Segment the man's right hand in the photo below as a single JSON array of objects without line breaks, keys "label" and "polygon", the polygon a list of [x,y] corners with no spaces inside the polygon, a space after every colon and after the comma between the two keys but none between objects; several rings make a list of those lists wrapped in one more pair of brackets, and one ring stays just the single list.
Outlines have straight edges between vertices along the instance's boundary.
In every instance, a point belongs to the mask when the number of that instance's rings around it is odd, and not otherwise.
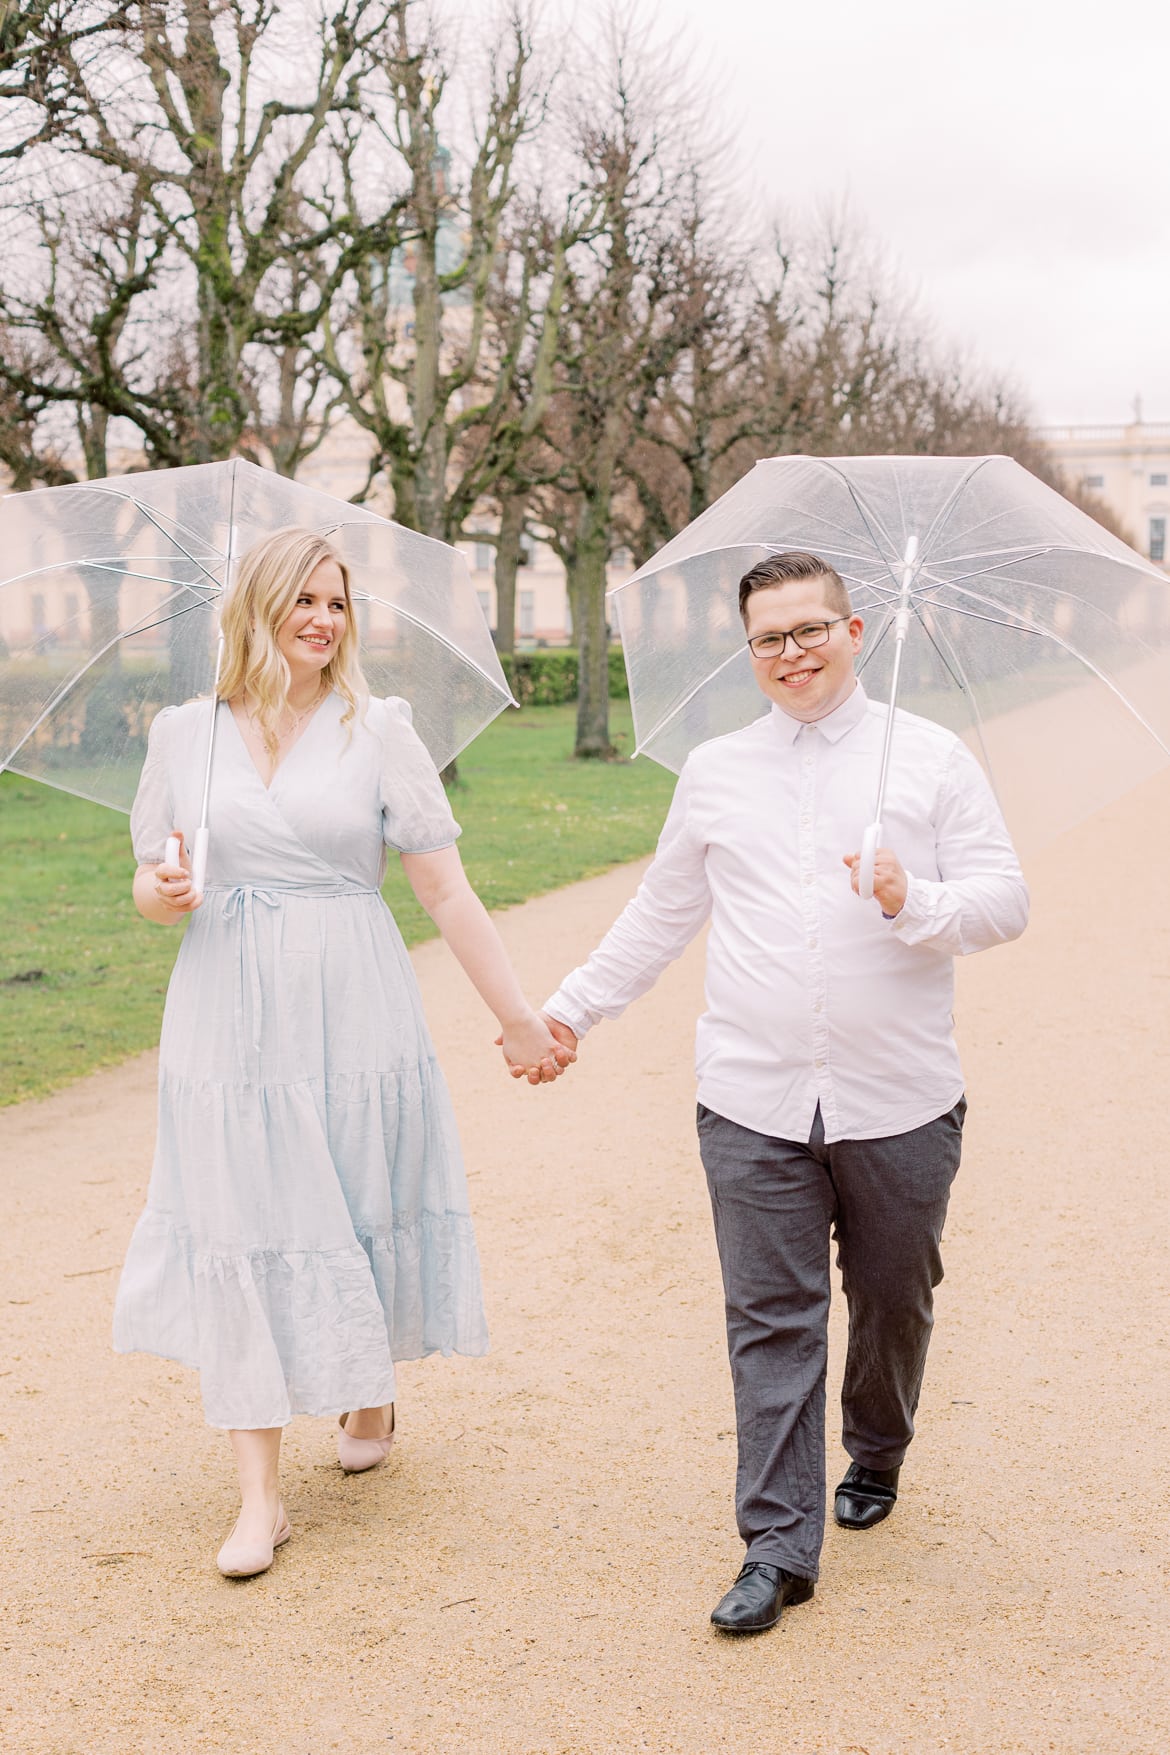
[{"label": "man's right hand", "polygon": [[542,1011],[537,1014],[542,1018],[552,1035],[561,1045],[575,1053],[578,1046],[578,1037],[569,1026],[554,1018],[546,1012]]}]

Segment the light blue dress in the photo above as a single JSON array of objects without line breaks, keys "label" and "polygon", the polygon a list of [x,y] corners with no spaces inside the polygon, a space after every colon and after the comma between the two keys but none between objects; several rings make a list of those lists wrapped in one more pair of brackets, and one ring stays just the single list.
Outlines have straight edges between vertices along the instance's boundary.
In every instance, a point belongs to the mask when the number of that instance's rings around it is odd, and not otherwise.
[{"label": "light blue dress", "polygon": [[[168,989],[160,1046],[158,1139],[146,1206],[133,1234],[117,1295],[113,1343],[118,1351],[147,1351],[199,1368],[206,1420],[222,1428],[282,1427],[296,1414],[329,1415],[395,1400],[395,1359],[487,1351],[480,1276],[465,1177],[449,1096],[434,1055],[409,957],[380,891],[388,847],[418,853],[452,845],[459,833],[437,774],[401,700],[370,700],[363,720],[343,726],[344,702],[332,694],[316,713],[265,788],[228,706],[219,705],[210,812],[210,857],[204,903],[190,918]],[[138,862],[160,861],[174,826],[191,838],[199,817],[210,704],[194,702],[158,714],[130,823]]]}]

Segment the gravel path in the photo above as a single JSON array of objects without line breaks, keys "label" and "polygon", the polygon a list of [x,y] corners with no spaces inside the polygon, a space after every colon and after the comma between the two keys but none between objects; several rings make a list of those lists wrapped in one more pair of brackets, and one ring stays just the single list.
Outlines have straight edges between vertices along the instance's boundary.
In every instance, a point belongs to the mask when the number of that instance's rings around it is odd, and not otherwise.
[{"label": "gravel path", "polygon": [[[399,1441],[388,1465],[368,1477],[342,1477],[326,1422],[297,1421],[286,1438],[286,1497],[295,1532],[268,1575],[243,1585],[220,1580],[213,1557],[235,1511],[227,1443],[201,1425],[194,1377],[159,1360],[114,1357],[107,1341],[117,1266],[144,1191],[154,1127],[152,1056],[0,1115],[0,1594],[0,1746],[16,1755],[177,1755],[206,1750],[291,1755],[624,1755],[628,1751],[865,1755],[1161,1755],[1170,1745],[1166,1563],[1168,1341],[1166,1104],[1170,1066],[1170,782],[1155,781],[1033,862],[1034,924],[1023,940],[961,968],[958,1017],[972,1103],[919,1430],[894,1517],[865,1536],[829,1529],[818,1596],[758,1640],[724,1641],[706,1621],[741,1557],[732,1520],[733,1425],[714,1244],[692,1128],[691,1026],[702,999],[698,946],[624,1019],[591,1036],[576,1070],[551,1090],[512,1085],[497,1068],[487,1019],[441,944],[414,953],[430,1017],[457,1100],[485,1269],[494,1352],[485,1361],[427,1361],[402,1368]],[[537,999],[592,945],[637,881],[626,867],[502,916],[504,933]],[[834,1309],[830,1407],[841,1364],[842,1310]],[[844,1459],[830,1427],[830,1483]]]}]

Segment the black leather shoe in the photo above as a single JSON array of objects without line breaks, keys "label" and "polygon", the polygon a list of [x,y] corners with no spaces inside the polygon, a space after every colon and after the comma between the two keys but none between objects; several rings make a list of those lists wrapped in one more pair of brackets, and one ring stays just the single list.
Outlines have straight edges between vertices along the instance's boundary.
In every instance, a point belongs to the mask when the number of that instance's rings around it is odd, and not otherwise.
[{"label": "black leather shoe", "polygon": [[732,1633],[751,1633],[766,1630],[777,1623],[785,1606],[809,1601],[814,1593],[814,1580],[794,1575],[774,1565],[747,1561],[732,1587],[719,1602],[711,1616],[712,1623],[721,1630]]},{"label": "black leather shoe", "polygon": [[896,1502],[900,1469],[873,1470],[852,1462],[835,1493],[834,1513],[836,1521],[841,1527],[866,1530],[886,1518]]}]

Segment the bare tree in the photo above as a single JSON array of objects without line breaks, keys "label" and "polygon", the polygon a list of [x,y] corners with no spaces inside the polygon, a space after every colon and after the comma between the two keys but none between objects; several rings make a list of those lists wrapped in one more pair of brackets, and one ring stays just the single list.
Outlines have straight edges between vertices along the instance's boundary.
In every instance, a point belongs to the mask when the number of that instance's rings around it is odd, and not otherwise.
[{"label": "bare tree", "polygon": [[4,116],[0,138],[0,159],[16,159],[67,131],[77,116],[76,88],[70,72],[75,55],[106,30],[126,23],[132,8],[129,2],[112,5],[93,4],[91,0],[0,0],[0,115]]},{"label": "bare tree", "polygon": [[[268,0],[142,0],[132,7],[94,2],[104,26],[80,54],[77,39],[53,41],[57,86],[69,92],[69,106],[46,120],[59,192],[38,202],[40,296],[7,303],[9,321],[48,320],[67,246],[78,234],[77,168],[97,178],[111,208],[137,213],[142,241],[131,296],[150,314],[153,347],[128,355],[110,347],[103,372],[82,371],[74,339],[63,332],[53,343],[59,360],[74,369],[40,392],[130,419],[138,427],[150,462],[167,465],[226,457],[240,449],[256,419],[256,387],[266,381],[257,353],[299,347],[316,327],[349,266],[348,252],[368,246],[371,234],[335,211],[325,218],[312,205],[328,175],[326,148],[337,116],[356,105],[360,78],[386,13],[380,0],[344,0],[319,23]],[[300,97],[276,97],[269,57],[281,48],[299,70]]]},{"label": "bare tree", "polygon": [[[105,200],[78,199],[65,208],[46,200],[33,209],[37,254],[36,284],[25,292],[11,269],[0,287],[0,307],[7,337],[0,347],[0,381],[28,416],[34,453],[47,442],[50,456],[65,448],[79,450],[88,478],[108,474],[110,421],[123,414],[135,423],[148,445],[155,438],[163,449],[170,448],[175,410],[159,376],[154,333],[143,334],[137,310],[143,295],[154,287],[167,242],[149,210],[140,185],[132,182],[104,190]],[[140,363],[150,356],[149,387],[133,388]],[[74,443],[64,445],[71,430]]]},{"label": "bare tree", "polygon": [[686,217],[696,175],[682,137],[691,112],[685,92],[661,57],[652,65],[641,58],[645,47],[619,32],[614,37],[607,91],[589,90],[581,111],[576,144],[584,186],[596,203],[597,217],[590,236],[569,252],[557,384],[543,431],[559,462],[554,482],[536,495],[543,522],[566,568],[574,634],[579,650],[576,755],[610,758],[606,578],[623,478],[623,460],[648,421],[692,339],[701,311],[694,297],[686,244]]},{"label": "bare tree", "polygon": [[[13,490],[23,491],[37,487],[63,485],[77,479],[66,460],[61,447],[53,444],[40,425],[45,407],[34,398],[28,398],[0,376],[0,460]],[[46,358],[38,359],[33,352],[36,344],[0,329],[0,356],[10,361],[15,369],[26,371],[33,382],[39,380],[48,364]]]},{"label": "bare tree", "polygon": [[486,506],[496,515],[494,570],[497,600],[497,647],[506,654],[514,651],[516,584],[536,489],[556,481],[560,462],[543,435],[543,422],[556,384],[571,251],[593,235],[601,207],[592,191],[570,190],[555,219],[549,214],[539,191],[519,214],[517,222],[505,236],[489,288],[480,389],[473,418],[459,434],[458,472],[452,497],[452,517],[465,532],[470,518]]},{"label": "bare tree", "polygon": [[[501,435],[515,417],[514,387],[523,335],[502,332],[492,284],[508,263],[518,153],[541,124],[545,96],[534,73],[531,29],[519,8],[509,14],[482,88],[470,93],[439,33],[434,16],[409,0],[394,0],[360,121],[349,123],[340,150],[344,204],[351,213],[362,208],[371,129],[389,151],[364,202],[382,215],[388,246],[355,255],[348,285],[348,309],[325,318],[322,357],[337,385],[344,410],[370,436],[371,452],[363,499],[380,478],[389,483],[397,520],[436,537],[455,540],[469,515],[502,472],[509,447]],[[441,119],[449,115],[451,135],[459,133],[450,94],[469,96],[474,115],[469,150],[461,154],[442,138]],[[523,333],[532,314],[524,300],[514,327]]]}]

